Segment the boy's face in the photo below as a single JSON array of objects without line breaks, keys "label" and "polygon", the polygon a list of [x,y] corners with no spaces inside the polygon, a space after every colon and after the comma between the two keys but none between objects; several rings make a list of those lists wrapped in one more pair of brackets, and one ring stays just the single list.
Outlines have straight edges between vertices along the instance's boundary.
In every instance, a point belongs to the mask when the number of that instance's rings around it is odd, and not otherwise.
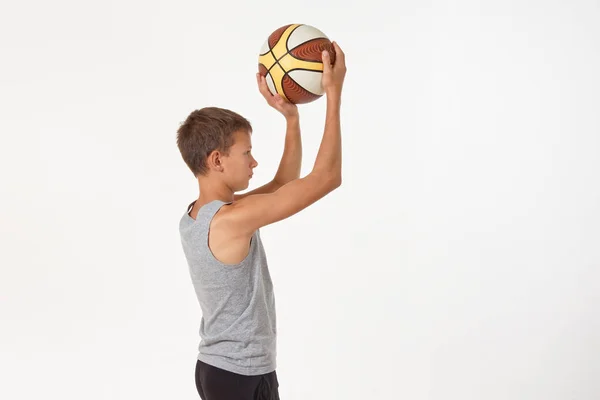
[{"label": "boy's face", "polygon": [[254,169],[258,164],[252,155],[251,150],[252,146],[251,141],[251,134],[244,130],[234,132],[234,142],[230,149],[229,155],[223,158],[223,165],[228,184],[234,192],[247,189]]}]

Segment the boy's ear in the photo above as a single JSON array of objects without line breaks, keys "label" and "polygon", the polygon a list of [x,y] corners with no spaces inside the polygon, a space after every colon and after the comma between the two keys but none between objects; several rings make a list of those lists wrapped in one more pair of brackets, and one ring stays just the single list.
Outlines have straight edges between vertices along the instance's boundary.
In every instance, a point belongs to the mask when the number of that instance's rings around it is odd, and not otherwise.
[{"label": "boy's ear", "polygon": [[207,159],[207,161],[209,169],[218,171],[222,171],[223,169],[222,161],[222,157],[221,153],[217,150],[214,150],[214,151],[210,153]]}]

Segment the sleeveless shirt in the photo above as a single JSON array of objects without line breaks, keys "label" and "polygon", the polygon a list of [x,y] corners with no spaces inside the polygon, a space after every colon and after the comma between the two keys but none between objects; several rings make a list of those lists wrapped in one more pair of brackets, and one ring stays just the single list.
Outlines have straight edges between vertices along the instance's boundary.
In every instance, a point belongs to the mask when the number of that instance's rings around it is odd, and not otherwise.
[{"label": "sleeveless shirt", "polygon": [[208,245],[208,235],[211,221],[222,206],[231,203],[215,200],[201,207],[195,220],[189,214],[195,202],[191,203],[185,215],[181,218],[179,227],[182,246],[187,262],[191,278],[202,313],[199,332],[200,340],[197,359],[221,369],[244,375],[259,375],[269,373],[276,369],[276,313],[273,287],[259,230],[255,231],[251,238],[248,255],[238,264],[225,264],[216,259]]}]

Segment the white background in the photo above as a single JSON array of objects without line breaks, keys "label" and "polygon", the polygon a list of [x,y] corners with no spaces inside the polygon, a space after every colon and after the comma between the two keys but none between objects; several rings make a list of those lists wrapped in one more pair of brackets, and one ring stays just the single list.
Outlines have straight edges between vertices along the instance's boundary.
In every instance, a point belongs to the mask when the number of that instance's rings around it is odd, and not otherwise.
[{"label": "white background", "polygon": [[[427,1],[310,2],[88,1],[4,2],[0,10],[0,399],[199,399],[193,380],[200,314],[179,239],[178,223],[187,205],[199,195],[196,181],[181,159],[175,143],[176,129],[192,110],[211,105],[234,109],[254,123],[254,153],[260,163],[252,182],[255,187],[273,178],[283,148],[284,120],[262,100],[255,86],[258,51],[270,32],[283,25],[298,22],[317,26],[346,50],[348,70],[343,103],[343,187],[294,217],[261,230],[275,287],[278,316],[278,375],[282,400],[328,399],[591,400],[600,398],[600,137],[600,4],[596,1]],[[322,100],[301,107],[304,150],[303,174],[310,172],[321,137],[326,103]]]}]

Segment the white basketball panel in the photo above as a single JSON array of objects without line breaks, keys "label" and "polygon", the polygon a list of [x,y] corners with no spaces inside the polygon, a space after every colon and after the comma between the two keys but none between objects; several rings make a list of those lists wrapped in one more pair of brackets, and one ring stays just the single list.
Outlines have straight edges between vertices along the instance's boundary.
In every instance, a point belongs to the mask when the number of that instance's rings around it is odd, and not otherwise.
[{"label": "white basketball panel", "polygon": [[316,28],[309,25],[301,25],[294,30],[289,37],[287,43],[288,51],[307,41],[318,38],[328,38],[325,34]]},{"label": "white basketball panel", "polygon": [[266,82],[271,94],[275,95],[277,93],[275,85],[270,73],[269,72],[266,76]]},{"label": "white basketball panel", "polygon": [[321,83],[322,75],[321,71],[295,70],[291,70],[288,74],[292,79],[302,87],[308,91],[316,95],[324,95],[324,90]]},{"label": "white basketball panel", "polygon": [[260,50],[260,55],[266,54],[270,49],[268,43],[268,39],[266,39]]}]

